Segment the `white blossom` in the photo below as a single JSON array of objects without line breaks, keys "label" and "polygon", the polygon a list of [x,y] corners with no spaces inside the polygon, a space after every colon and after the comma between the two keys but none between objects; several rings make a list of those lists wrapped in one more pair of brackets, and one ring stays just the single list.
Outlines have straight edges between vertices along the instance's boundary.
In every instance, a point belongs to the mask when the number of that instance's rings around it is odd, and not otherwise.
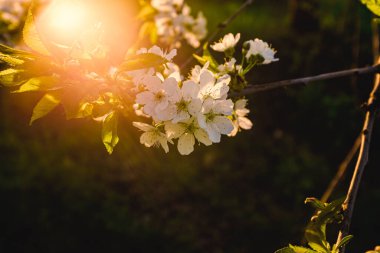
[{"label": "white blossom", "polygon": [[240,33],[236,34],[236,36],[235,36],[231,33],[227,34],[218,42],[215,42],[211,47],[213,50],[221,52],[224,52],[234,48],[240,39]]},{"label": "white blossom", "polygon": [[219,74],[227,74],[231,72],[233,72],[237,69],[239,69],[242,67],[239,65],[234,65],[236,64],[236,60],[235,58],[231,58],[231,59],[223,64],[218,66],[217,68],[219,72]]},{"label": "white blossom", "polygon": [[207,70],[204,70],[200,75],[199,79],[200,89],[198,95],[199,99],[206,100],[207,98],[218,99],[226,99],[229,88],[228,84],[230,83],[231,79],[229,75],[224,75],[220,78],[216,79],[214,75],[211,71]]},{"label": "white blossom", "polygon": [[202,105],[202,101],[197,97],[199,92],[199,85],[194,82],[190,80],[186,80],[183,84],[181,88],[177,86],[174,91],[172,91],[171,101],[172,105],[170,107],[172,111],[170,114],[174,116],[171,119],[174,124],[181,121],[188,120],[191,116],[195,116],[200,112]]},{"label": "white blossom", "polygon": [[206,131],[211,141],[215,143],[219,143],[221,138],[221,134],[227,135],[230,134],[234,127],[231,120],[227,116],[232,114],[233,107],[233,103],[230,99],[228,100],[207,100],[203,103],[201,112],[197,115],[198,122],[200,127]]},{"label": "white blossom", "polygon": [[161,132],[161,130],[157,127],[145,123],[139,122],[133,122],[133,126],[134,126],[145,132],[140,136],[140,143],[146,146],[147,147],[158,146],[156,147],[161,146],[165,151],[167,154],[169,151],[168,143],[174,143],[169,139],[168,139],[165,133]]},{"label": "white blossom", "polygon": [[176,49],[172,49],[168,54],[167,52],[163,50],[159,47],[155,45],[150,48],[151,49],[142,48],[137,51],[136,54],[140,54],[149,53],[155,54],[162,57],[169,61],[170,61],[177,55],[177,51]]},{"label": "white blossom", "polygon": [[251,40],[244,43],[249,45],[249,49],[246,53],[245,57],[248,59],[252,56],[260,55],[264,59],[262,63],[263,64],[268,64],[272,62],[280,60],[278,58],[274,58],[276,51],[269,46],[268,43],[256,38],[253,42],[253,40]]},{"label": "white blossom", "polygon": [[165,124],[165,128],[166,134],[168,139],[178,139],[177,150],[178,148],[179,153],[183,155],[187,155],[193,152],[194,148],[195,140],[207,146],[211,145],[212,141],[209,139],[208,135],[204,130],[200,128],[195,118],[191,118],[184,122],[176,124],[169,122]]},{"label": "white blossom", "polygon": [[178,84],[175,78],[170,77],[162,81],[158,76],[152,76],[144,79],[143,82],[147,90],[140,93],[136,95],[136,103],[144,105],[143,110],[144,113],[149,115],[156,121],[162,121],[169,120],[172,116],[168,114],[166,109],[168,108],[170,99]]},{"label": "white blossom", "polygon": [[173,48],[181,46],[181,40],[185,39],[192,47],[200,47],[200,41],[206,37],[207,33],[207,21],[201,12],[198,13],[197,18],[191,17],[191,10],[189,6],[183,3],[183,0],[152,0],[151,3],[152,7],[156,9],[157,13],[154,17],[154,19],[160,41],[171,46]]},{"label": "white blossom", "polygon": [[250,111],[246,107],[248,99],[240,99],[235,102],[233,116],[233,120],[232,120],[234,128],[232,132],[228,135],[230,136],[234,136],[238,133],[239,129],[243,129],[248,130],[252,128],[253,124],[246,116]]}]

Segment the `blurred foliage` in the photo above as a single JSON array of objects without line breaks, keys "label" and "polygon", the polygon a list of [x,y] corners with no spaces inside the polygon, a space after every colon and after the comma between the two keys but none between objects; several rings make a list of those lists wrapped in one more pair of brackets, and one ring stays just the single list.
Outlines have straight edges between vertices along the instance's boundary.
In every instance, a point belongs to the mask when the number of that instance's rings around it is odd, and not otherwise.
[{"label": "blurred foliage", "polygon": [[[56,108],[52,114],[28,127],[31,108],[42,95],[11,94],[0,88],[0,230],[0,252],[144,252],[218,253],[273,252],[284,245],[298,243],[302,237],[307,221],[313,210],[305,210],[302,203],[306,196],[321,196],[345,155],[351,147],[361,128],[364,113],[359,107],[367,97],[372,84],[372,76],[344,78],[293,88],[252,95],[250,107],[255,128],[232,139],[225,138],[222,144],[199,148],[189,157],[180,157],[175,151],[166,155],[159,149],[147,149],[139,143],[137,130],[132,128],[130,122],[120,122],[120,147],[110,157],[104,150],[98,135],[100,126],[90,121],[64,120],[62,108]],[[259,68],[248,79],[252,84],[308,75],[371,64],[372,59],[371,50],[370,12],[359,1],[299,0],[277,1],[257,1],[227,28],[226,32],[241,32],[244,40],[258,37],[270,42],[277,49],[280,62],[264,68]],[[378,185],[380,157],[380,132],[376,126],[371,148],[370,161],[363,180],[354,214],[351,234],[356,235],[349,246],[348,252],[362,252],[379,244],[379,211],[380,191]],[[194,1],[188,1],[195,11],[202,10],[208,19],[210,31],[238,7],[241,1]],[[342,197],[348,186],[348,174],[337,190],[336,195]],[[192,50],[188,47],[187,56],[177,57],[179,63],[191,55]]]}]

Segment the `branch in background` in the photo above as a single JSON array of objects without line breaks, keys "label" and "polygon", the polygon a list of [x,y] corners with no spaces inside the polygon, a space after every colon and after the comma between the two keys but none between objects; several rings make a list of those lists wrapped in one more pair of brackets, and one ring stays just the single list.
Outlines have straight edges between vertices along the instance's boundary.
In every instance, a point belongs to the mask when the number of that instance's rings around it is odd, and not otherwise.
[{"label": "branch in background", "polygon": [[[379,103],[376,98],[379,92],[380,82],[380,75],[377,73],[375,84],[367,103],[368,110],[366,114],[365,120],[361,136],[361,145],[359,154],[355,169],[350,185],[345,202],[343,204],[344,218],[337,242],[338,243],[348,234],[351,222],[352,215],[357,195],[361,180],[362,175],[366,166],[368,162],[368,158],[371,138],[373,129],[374,122],[379,108]],[[341,253],[344,253],[344,249],[342,249]]]},{"label": "branch in background", "polygon": [[307,77],[280,81],[262,84],[251,85],[242,91],[238,93],[234,94],[234,96],[240,96],[247,95],[259,92],[271,90],[279,88],[283,88],[298,85],[306,85],[313,82],[332,79],[342,77],[353,75],[360,75],[378,73],[380,72],[380,64],[375,64],[377,65],[365,67],[346,70],[334,72],[327,73],[314,76]]},{"label": "branch in background", "polygon": [[[374,86],[371,92],[366,106],[367,110],[361,136],[361,145],[359,154],[354,173],[352,177],[349,189],[345,200],[342,206],[344,213],[344,217],[340,231],[337,240],[338,244],[349,232],[353,212],[356,200],[357,195],[364,170],[368,162],[369,151],[374,122],[378,111],[379,111],[380,104],[378,98],[380,91],[380,74],[376,74],[374,82]],[[378,65],[380,63],[379,50],[379,42],[378,44],[379,37],[378,26],[372,26],[373,34],[373,54],[375,58]],[[341,253],[345,253],[345,247],[342,247]]]},{"label": "branch in background", "polygon": [[353,159],[358,150],[359,150],[361,142],[361,135],[360,135],[356,138],[355,142],[353,146],[348,153],[345,158],[341,163],[336,174],[332,180],[322,196],[320,201],[324,203],[327,202],[331,195],[334,191],[338,184],[340,182],[344,175],[350,163]]},{"label": "branch in background", "polygon": [[[209,43],[213,41],[218,34],[222,32],[225,28],[237,18],[245,9],[247,7],[253,3],[253,0],[246,0],[235,12],[224,21],[218,24],[218,26],[216,30],[210,35],[209,36],[205,42],[205,43]],[[186,67],[194,60],[194,56],[190,56],[181,66],[181,69]],[[196,51],[195,53],[196,55],[200,55],[201,51],[202,51],[203,47],[199,47]]]}]

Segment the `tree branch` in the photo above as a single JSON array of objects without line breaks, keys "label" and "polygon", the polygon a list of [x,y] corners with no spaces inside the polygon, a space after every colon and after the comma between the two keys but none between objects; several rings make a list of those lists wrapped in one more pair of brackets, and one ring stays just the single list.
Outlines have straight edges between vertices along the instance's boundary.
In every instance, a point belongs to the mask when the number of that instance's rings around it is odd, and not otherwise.
[{"label": "tree branch", "polygon": [[[378,96],[380,95],[380,74],[376,74],[375,76],[373,88],[366,104],[366,108],[367,110],[361,135],[361,144],[359,154],[355,168],[345,200],[342,206],[344,214],[341,228],[338,235],[337,244],[341,242],[344,237],[348,235],[352,218],[354,208],[361,180],[364,170],[368,162],[370,143],[375,119],[380,108],[380,104]],[[379,51],[380,47],[379,42],[379,34],[378,25],[372,20],[372,49],[375,65],[380,63]],[[345,246],[343,246],[340,253],[345,253]]]},{"label": "tree branch", "polygon": [[339,71],[335,72],[326,73],[314,76],[307,77],[287,80],[280,81],[262,84],[250,85],[242,91],[232,95],[236,96],[240,96],[247,95],[264,91],[273,90],[273,89],[282,88],[298,85],[306,85],[312,82],[332,79],[342,77],[353,75],[360,75],[378,73],[380,72],[380,64],[375,64],[377,65],[365,67]]},{"label": "tree branch", "polygon": [[[373,129],[374,122],[379,108],[379,101],[377,101],[377,97],[379,92],[380,82],[380,75],[377,73],[375,84],[367,103],[368,112],[367,111],[361,136],[361,145],[359,154],[355,169],[350,185],[347,195],[346,199],[343,204],[344,218],[337,242],[338,244],[347,234],[348,236],[350,226],[355,203],[363,172],[368,162],[368,158],[371,138]],[[344,249],[342,249],[341,253],[344,253]]]},{"label": "tree branch", "polygon": [[[213,41],[217,35],[221,32],[231,23],[244,11],[246,7],[247,7],[253,3],[253,0],[246,0],[234,13],[225,20],[223,22],[219,23],[216,30],[210,35],[208,37],[205,43],[209,43]],[[181,69],[186,67],[194,60],[194,56],[190,56],[181,66]],[[199,55],[202,51],[202,47],[200,47],[196,50],[195,54]]]},{"label": "tree branch", "polygon": [[339,166],[338,170],[334,177],[331,181],[329,185],[323,194],[321,198],[321,202],[327,202],[331,195],[334,191],[336,187],[341,180],[345,173],[350,163],[359,149],[361,144],[361,135],[359,135],[356,139],[354,144],[344,159]]}]

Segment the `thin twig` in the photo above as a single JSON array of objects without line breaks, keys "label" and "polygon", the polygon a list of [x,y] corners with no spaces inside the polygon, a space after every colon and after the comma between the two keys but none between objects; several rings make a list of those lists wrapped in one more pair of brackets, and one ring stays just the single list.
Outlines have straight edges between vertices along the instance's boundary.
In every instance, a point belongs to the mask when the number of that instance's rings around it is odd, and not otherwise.
[{"label": "thin twig", "polygon": [[[245,8],[253,3],[253,0],[246,0],[235,12],[224,21],[220,23],[219,23],[217,28],[213,33],[209,35],[205,43],[209,43],[213,41],[218,34],[220,33],[231,23],[245,10]],[[193,61],[194,57],[190,56],[181,66],[181,70],[182,69],[186,67]],[[203,49],[201,48],[203,47],[199,47],[196,51],[195,54],[199,55]]]},{"label": "thin twig", "polygon": [[346,70],[321,74],[319,75],[301,78],[280,81],[262,84],[250,85],[242,91],[232,95],[235,96],[241,96],[274,89],[281,88],[298,85],[306,85],[313,82],[332,79],[342,77],[353,75],[360,75],[378,73],[380,72],[380,64],[375,64],[377,65],[365,67]]},{"label": "thin twig", "polygon": [[[378,111],[379,111],[380,104],[378,98],[380,91],[380,74],[376,74],[374,82],[374,86],[371,92],[366,106],[367,110],[361,136],[361,145],[359,154],[354,173],[352,177],[349,189],[347,193],[346,198],[342,206],[344,214],[341,228],[339,232],[337,240],[337,245],[341,242],[343,238],[349,234],[350,225],[358,191],[363,173],[368,161],[371,137],[372,135],[374,122]],[[380,63],[379,50],[379,44],[375,43],[373,46],[373,55],[377,57],[375,62]],[[373,41],[378,41],[380,36],[379,35],[377,26],[372,26],[373,34]],[[343,253],[345,252],[345,247],[342,247],[340,252]]]},{"label": "thin twig", "polygon": [[[342,223],[342,227],[339,233],[337,244],[347,235],[348,235],[353,211],[361,179],[363,172],[368,161],[369,150],[370,142],[372,134],[374,121],[378,110],[378,105],[376,99],[377,93],[379,93],[380,80],[380,76],[378,73],[376,76],[376,83],[373,90],[367,103],[368,110],[366,114],[365,120],[361,136],[361,145],[359,154],[355,169],[350,185],[345,202],[343,203],[344,219]],[[342,249],[341,253],[344,253],[344,249]]]},{"label": "thin twig", "polygon": [[336,187],[341,180],[345,173],[350,163],[359,149],[360,148],[361,140],[361,135],[359,135],[356,139],[354,144],[344,159],[339,166],[338,170],[334,177],[331,181],[321,198],[321,202],[327,202],[331,195],[334,191]]}]

